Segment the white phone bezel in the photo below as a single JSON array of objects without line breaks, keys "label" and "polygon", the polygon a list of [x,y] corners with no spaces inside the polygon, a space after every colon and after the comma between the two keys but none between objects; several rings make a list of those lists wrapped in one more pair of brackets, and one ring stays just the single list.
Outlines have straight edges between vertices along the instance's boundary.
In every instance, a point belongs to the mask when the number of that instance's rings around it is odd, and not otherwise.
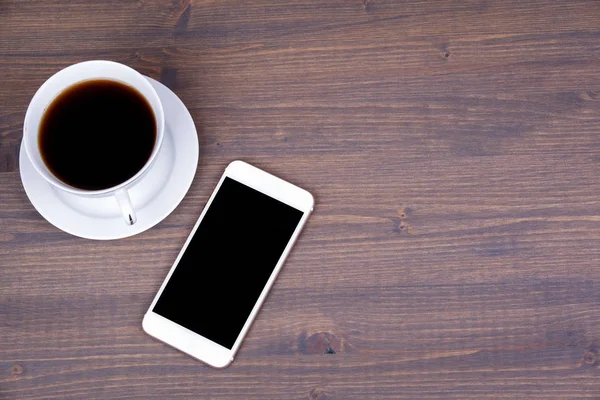
[{"label": "white phone bezel", "polygon": [[[226,169],[177,257],[144,317],[142,323],[144,331],[153,337],[203,362],[216,368],[224,368],[231,363],[275,280],[314,206],[314,199],[309,192],[246,163],[238,160],[229,164]],[[227,176],[233,179],[295,208],[304,213],[260,295],[231,350],[224,347],[153,312],[153,308],[169,280],[223,182]]]}]

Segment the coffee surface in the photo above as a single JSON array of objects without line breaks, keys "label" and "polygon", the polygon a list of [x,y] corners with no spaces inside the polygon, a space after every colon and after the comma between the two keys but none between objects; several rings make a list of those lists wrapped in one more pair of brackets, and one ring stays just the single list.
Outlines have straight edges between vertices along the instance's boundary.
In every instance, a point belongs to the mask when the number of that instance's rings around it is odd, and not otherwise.
[{"label": "coffee surface", "polygon": [[129,179],[142,169],[150,157],[157,137],[157,124],[151,105],[135,88],[119,82],[110,80],[90,80],[73,85],[57,96],[46,110],[40,124],[39,146],[43,161],[51,172],[60,180],[73,187],[88,190],[100,190],[115,186]]}]

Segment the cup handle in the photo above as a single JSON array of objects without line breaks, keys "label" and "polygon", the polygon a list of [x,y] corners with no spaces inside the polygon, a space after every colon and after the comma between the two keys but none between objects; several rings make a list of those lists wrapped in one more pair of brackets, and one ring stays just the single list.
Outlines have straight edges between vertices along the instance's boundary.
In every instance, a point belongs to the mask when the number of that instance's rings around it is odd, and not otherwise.
[{"label": "cup handle", "polygon": [[137,220],[137,218],[131,202],[130,198],[126,189],[118,189],[114,195],[116,199],[122,215],[127,225],[133,225]]}]

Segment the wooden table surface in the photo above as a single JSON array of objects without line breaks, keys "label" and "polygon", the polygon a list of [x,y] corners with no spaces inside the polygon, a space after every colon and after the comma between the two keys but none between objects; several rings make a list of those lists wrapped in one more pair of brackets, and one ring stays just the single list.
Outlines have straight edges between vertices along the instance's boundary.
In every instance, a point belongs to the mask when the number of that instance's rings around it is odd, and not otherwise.
[{"label": "wooden table surface", "polygon": [[[600,3],[596,1],[473,1],[303,0],[287,1],[137,0],[0,0],[0,399],[600,399]],[[193,186],[178,208],[156,227],[131,238],[105,242],[82,239],[63,233],[44,220],[29,203],[20,181],[18,159],[24,113],[34,92],[51,74],[73,63],[91,59],[108,59],[125,63],[169,86],[189,108],[198,129],[200,157]],[[312,191],[317,201],[315,210],[232,366],[224,370],[214,370],[146,336],[141,329],[142,317],[227,163],[240,158]]]}]

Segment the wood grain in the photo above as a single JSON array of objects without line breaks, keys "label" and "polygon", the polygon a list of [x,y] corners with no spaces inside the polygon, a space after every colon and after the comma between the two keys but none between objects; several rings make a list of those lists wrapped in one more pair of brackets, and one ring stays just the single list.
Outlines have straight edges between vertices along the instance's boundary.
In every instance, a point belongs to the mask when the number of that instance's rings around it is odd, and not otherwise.
[{"label": "wood grain", "polygon": [[[599,1],[421,1],[321,1],[147,0],[129,1],[1,0],[0,11],[0,399],[596,399],[600,399],[600,7]],[[76,238],[57,230],[37,213],[26,197],[18,174],[18,156],[24,112],[37,87],[54,72],[72,63],[90,59],[114,59],[169,85],[189,108],[198,128],[201,153],[195,182],[181,205],[157,227],[131,238],[104,243]],[[213,370],[144,335],[140,320],[226,165],[241,158],[310,190],[317,198],[317,207],[233,365],[225,370]]]}]

